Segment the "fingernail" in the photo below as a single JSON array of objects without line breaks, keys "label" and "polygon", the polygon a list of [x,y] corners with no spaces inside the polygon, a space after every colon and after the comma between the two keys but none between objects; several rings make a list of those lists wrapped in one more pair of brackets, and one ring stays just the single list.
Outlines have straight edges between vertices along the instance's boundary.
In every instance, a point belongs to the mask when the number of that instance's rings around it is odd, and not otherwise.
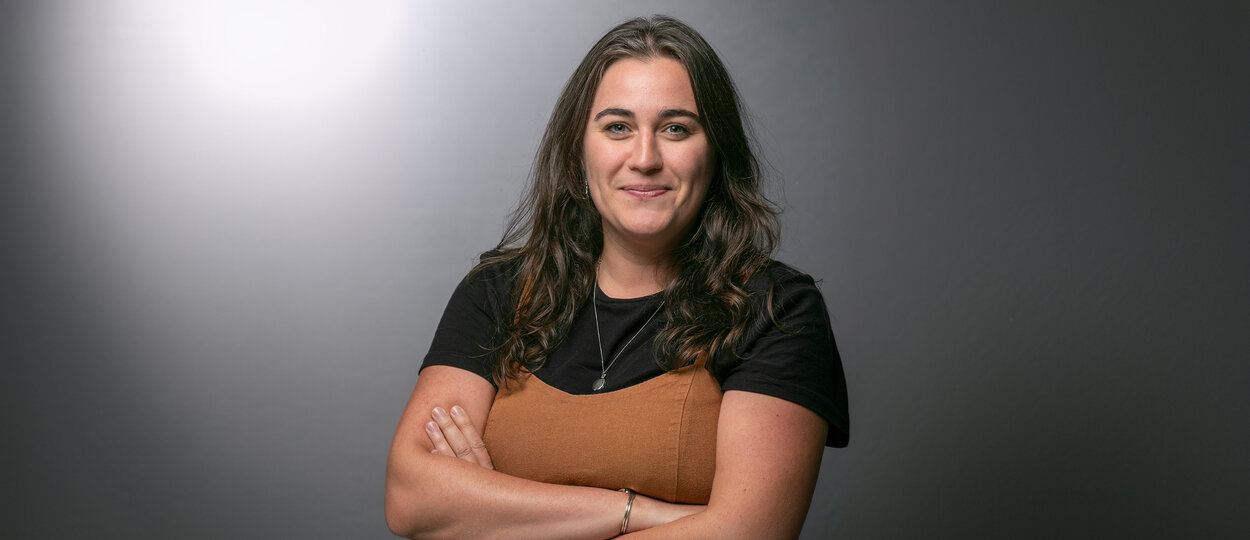
[{"label": "fingernail", "polygon": [[458,405],[452,407],[452,414],[456,416],[462,416],[465,414],[463,410]]},{"label": "fingernail", "polygon": [[432,449],[431,452],[431,454],[436,455],[440,454],[439,453],[437,449]]},{"label": "fingernail", "polygon": [[434,433],[438,433],[440,430],[438,426],[435,422],[431,421],[426,424],[426,428],[428,432]]},{"label": "fingernail", "polygon": [[435,407],[432,412],[434,418],[439,419],[445,419],[447,416],[445,411],[440,407]]}]

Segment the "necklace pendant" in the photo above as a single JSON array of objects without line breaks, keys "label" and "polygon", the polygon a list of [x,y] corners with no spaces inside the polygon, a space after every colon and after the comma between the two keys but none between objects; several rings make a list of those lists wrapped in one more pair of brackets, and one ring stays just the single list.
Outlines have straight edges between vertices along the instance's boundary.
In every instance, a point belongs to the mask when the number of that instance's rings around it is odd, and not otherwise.
[{"label": "necklace pendant", "polygon": [[592,387],[592,391],[599,391],[603,389],[606,383],[605,378],[602,376],[593,382]]}]

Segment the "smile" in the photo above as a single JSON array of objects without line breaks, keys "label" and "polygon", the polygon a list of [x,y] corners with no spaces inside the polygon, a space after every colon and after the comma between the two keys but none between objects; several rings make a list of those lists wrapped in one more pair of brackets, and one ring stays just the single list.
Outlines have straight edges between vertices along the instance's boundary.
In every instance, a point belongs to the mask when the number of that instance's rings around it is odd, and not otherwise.
[{"label": "smile", "polygon": [[621,190],[634,197],[641,199],[650,199],[662,196],[671,190],[667,187],[652,185],[631,185],[620,188]]}]

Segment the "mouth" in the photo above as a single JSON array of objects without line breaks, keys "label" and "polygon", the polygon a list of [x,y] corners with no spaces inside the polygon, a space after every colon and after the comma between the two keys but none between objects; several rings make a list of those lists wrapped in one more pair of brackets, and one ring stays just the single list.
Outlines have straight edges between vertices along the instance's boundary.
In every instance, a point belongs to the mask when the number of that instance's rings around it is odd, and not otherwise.
[{"label": "mouth", "polygon": [[640,198],[647,199],[661,196],[671,190],[668,187],[656,185],[628,185],[619,189],[633,196]]}]

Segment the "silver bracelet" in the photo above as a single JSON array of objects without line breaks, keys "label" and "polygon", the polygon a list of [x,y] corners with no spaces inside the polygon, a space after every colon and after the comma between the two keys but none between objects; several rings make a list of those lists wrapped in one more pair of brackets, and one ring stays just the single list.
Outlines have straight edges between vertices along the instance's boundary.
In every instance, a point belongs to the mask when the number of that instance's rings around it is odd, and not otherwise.
[{"label": "silver bracelet", "polygon": [[618,491],[625,492],[628,496],[627,503],[623,519],[621,523],[620,532],[619,534],[626,534],[633,502],[637,493],[627,488],[624,488]]}]

